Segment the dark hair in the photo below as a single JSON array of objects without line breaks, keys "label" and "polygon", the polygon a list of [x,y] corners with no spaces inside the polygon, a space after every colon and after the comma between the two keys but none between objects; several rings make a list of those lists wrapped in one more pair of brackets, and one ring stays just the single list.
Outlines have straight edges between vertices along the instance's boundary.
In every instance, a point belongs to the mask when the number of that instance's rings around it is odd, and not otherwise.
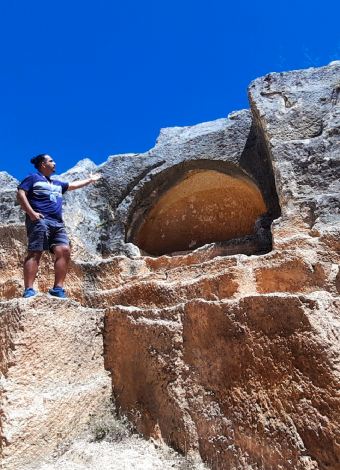
[{"label": "dark hair", "polygon": [[31,163],[34,164],[35,168],[38,170],[39,170],[40,164],[45,161],[45,157],[49,156],[46,154],[41,154],[31,159]]}]

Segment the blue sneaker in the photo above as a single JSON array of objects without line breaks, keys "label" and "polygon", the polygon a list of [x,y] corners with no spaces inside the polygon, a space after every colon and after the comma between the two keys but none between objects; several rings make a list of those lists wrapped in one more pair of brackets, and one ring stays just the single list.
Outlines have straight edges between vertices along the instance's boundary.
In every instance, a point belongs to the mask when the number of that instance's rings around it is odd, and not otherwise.
[{"label": "blue sneaker", "polygon": [[49,294],[56,297],[61,298],[67,298],[65,294],[65,290],[61,287],[57,286],[50,290],[49,289]]},{"label": "blue sneaker", "polygon": [[36,293],[33,288],[29,287],[30,288],[25,289],[23,296],[25,298],[26,298],[36,295]]}]

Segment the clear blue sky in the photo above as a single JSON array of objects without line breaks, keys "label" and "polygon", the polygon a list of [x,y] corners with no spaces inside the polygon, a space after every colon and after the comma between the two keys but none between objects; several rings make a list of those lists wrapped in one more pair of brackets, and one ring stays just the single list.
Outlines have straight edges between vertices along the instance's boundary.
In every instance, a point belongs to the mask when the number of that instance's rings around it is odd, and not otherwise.
[{"label": "clear blue sky", "polygon": [[56,162],[58,174],[77,164],[80,159],[89,158],[99,165],[111,154],[148,151],[154,145],[161,127],[186,126],[227,116],[231,111],[249,107],[247,99],[247,87],[253,79],[273,71],[289,70],[327,64],[340,56],[340,0],[288,0],[284,1],[266,0],[251,1],[203,0],[0,0],[0,62],[1,72],[0,141],[1,169],[20,179],[34,169],[29,160],[40,152],[50,154]]}]

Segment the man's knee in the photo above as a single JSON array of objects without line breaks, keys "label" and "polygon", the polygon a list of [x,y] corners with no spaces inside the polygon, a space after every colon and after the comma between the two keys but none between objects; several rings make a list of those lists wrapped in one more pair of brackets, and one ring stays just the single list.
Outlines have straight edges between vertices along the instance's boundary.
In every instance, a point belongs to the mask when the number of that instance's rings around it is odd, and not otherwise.
[{"label": "man's knee", "polygon": [[53,246],[54,253],[57,259],[63,258],[68,260],[70,259],[71,251],[69,246],[65,245],[57,245]]},{"label": "man's knee", "polygon": [[32,259],[38,262],[39,262],[43,252],[39,250],[40,251],[31,250],[33,251],[29,251],[25,260],[25,262],[26,262]]}]

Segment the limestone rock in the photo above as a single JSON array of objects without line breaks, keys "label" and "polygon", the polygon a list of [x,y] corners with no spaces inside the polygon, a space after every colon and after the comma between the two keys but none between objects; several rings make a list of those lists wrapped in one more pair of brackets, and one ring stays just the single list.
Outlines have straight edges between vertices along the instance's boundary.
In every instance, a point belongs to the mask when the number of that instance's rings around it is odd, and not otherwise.
[{"label": "limestone rock", "polygon": [[0,185],[1,189],[0,196],[0,224],[21,224],[24,220],[24,214],[16,200],[17,186],[20,182],[6,172],[2,171],[0,173]]},{"label": "limestone rock", "polygon": [[88,260],[95,258],[99,255],[125,254],[129,256],[140,256],[139,250],[126,241],[134,241],[134,231],[147,211],[149,211],[161,193],[168,189],[169,185],[186,178],[187,173],[190,169],[223,170],[226,164],[228,169],[239,167],[257,181],[270,211],[275,213],[279,212],[272,173],[268,165],[268,160],[264,161],[261,157],[264,150],[252,122],[249,110],[232,113],[229,119],[222,119],[212,122],[184,128],[162,129],[155,148],[144,154],[128,154],[109,157],[108,161],[97,167],[88,160],[83,160],[74,168],[58,178],[67,181],[86,177],[90,171],[100,171],[104,177],[95,184],[77,191],[65,195],[64,218],[79,259]]},{"label": "limestone rock", "polygon": [[254,131],[262,156],[271,160],[282,216],[272,224],[273,252],[264,255],[247,257],[240,255],[224,258],[205,256],[184,254],[178,261],[163,257],[157,260],[143,259],[146,270],[128,279],[117,288],[104,290],[91,301],[113,306],[106,311],[105,327],[106,365],[112,373],[115,396],[123,411],[134,413],[137,426],[147,435],[153,435],[155,427],[160,426],[163,438],[184,451],[198,452],[213,468],[316,469],[337,468],[339,464],[339,372],[336,358],[340,347],[337,330],[339,326],[339,277],[338,174],[335,162],[339,158],[338,119],[339,110],[338,93],[339,65],[333,64],[321,69],[275,74],[257,80],[248,88],[254,119]]},{"label": "limestone rock", "polygon": [[123,412],[135,413],[135,421],[140,431],[151,436],[158,425],[163,437],[182,451],[197,451],[214,468],[250,468],[273,469],[338,468],[340,454],[336,444],[340,438],[338,422],[340,408],[338,350],[340,298],[334,299],[321,292],[314,296],[302,296],[282,294],[255,295],[221,302],[206,301],[199,299],[157,311],[127,307],[111,307],[107,313],[106,330],[107,365],[111,371],[117,401]]},{"label": "limestone rock", "polygon": [[103,312],[97,309],[85,309],[72,300],[62,300],[39,295],[33,298],[8,301],[0,304],[0,342],[1,360],[0,364],[1,432],[2,468],[15,469],[38,460],[51,451],[66,437],[74,435],[89,418],[90,414],[102,400],[107,399],[111,394],[110,380],[103,366],[101,329]]},{"label": "limestone rock", "polygon": [[297,231],[313,237],[321,236],[326,243],[337,243],[339,231],[340,153],[340,63],[336,61],[326,67],[282,73],[273,73],[254,81],[249,88],[249,98],[255,120],[262,130],[266,140],[271,157],[282,213],[282,221],[275,229],[278,233],[278,237],[289,238],[289,234],[285,234],[285,229],[289,232]]}]

